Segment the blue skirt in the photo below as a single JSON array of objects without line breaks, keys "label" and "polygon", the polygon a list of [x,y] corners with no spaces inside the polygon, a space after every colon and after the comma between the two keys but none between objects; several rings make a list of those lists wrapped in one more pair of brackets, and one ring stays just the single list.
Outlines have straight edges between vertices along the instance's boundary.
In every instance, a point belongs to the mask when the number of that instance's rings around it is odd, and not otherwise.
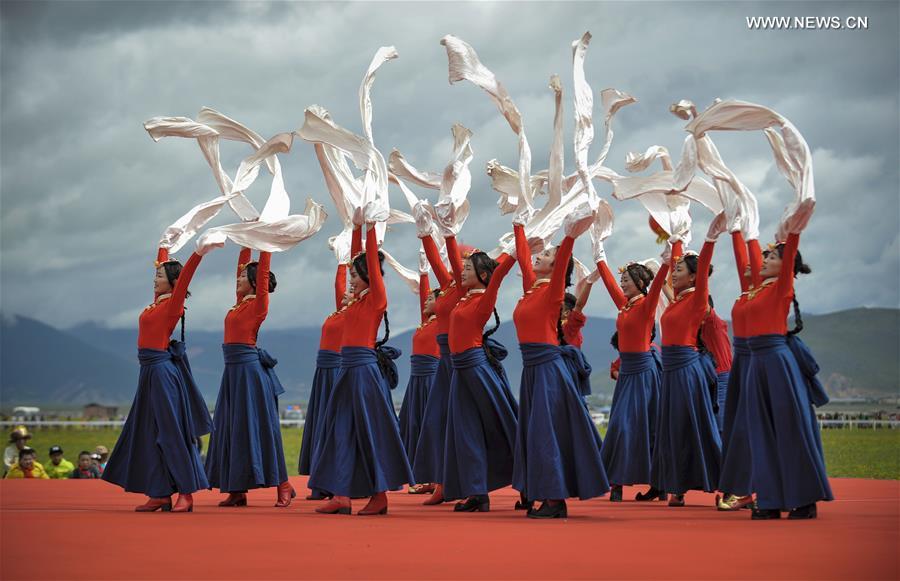
[{"label": "blue skirt", "polygon": [[250,489],[277,486],[288,479],[283,449],[277,396],[284,391],[273,370],[275,361],[264,351],[254,346],[242,344],[222,344],[225,366],[214,413],[214,430],[209,442],[206,463],[206,471],[210,485],[224,492],[245,492]]},{"label": "blue skirt", "polygon": [[326,490],[338,496],[368,497],[383,491],[399,489],[405,484],[414,482],[399,431],[399,424],[393,406],[388,385],[379,366],[375,350],[363,347],[344,347],[341,352],[341,368],[325,410],[321,441],[314,452],[308,486],[312,489]]},{"label": "blue skirt", "polygon": [[411,355],[411,370],[410,377],[401,407],[399,416],[401,437],[411,465],[414,461],[418,439],[422,428],[429,391],[439,364],[439,359],[429,355],[415,355]]},{"label": "blue skirt", "polygon": [[577,498],[584,500],[600,496],[608,492],[609,486],[597,442],[598,432],[591,419],[575,381],[566,365],[559,346],[542,343],[520,343],[523,361],[512,483],[527,499],[537,500]]},{"label": "blue skirt", "polygon": [[413,471],[417,483],[435,483],[442,481],[444,469],[444,453],[446,440],[447,410],[449,404],[450,384],[453,370],[447,334],[439,334],[437,340],[441,355],[437,369],[433,377],[427,399],[413,461]]},{"label": "blue skirt", "polygon": [[724,423],[725,403],[730,376],[730,371],[725,371],[716,374],[716,408],[715,419],[721,436],[723,431]]},{"label": "blue skirt", "polygon": [[210,431],[211,421],[208,411],[190,372],[190,368],[184,355],[184,344],[175,342],[169,350],[139,349],[140,372],[137,391],[122,431],[112,452],[102,478],[129,491],[159,498],[170,496],[175,492],[189,494],[209,487],[195,440]]},{"label": "blue skirt", "polygon": [[660,374],[656,359],[650,351],[644,352],[620,352],[621,366],[616,384],[607,432],[601,453],[610,481],[617,485],[650,484],[652,453],[657,432],[660,384]]},{"label": "blue skirt", "polygon": [[482,347],[476,347],[451,356],[453,366],[447,415],[446,439],[443,476],[438,480],[443,484],[444,499],[451,500],[484,494],[511,484],[517,424],[517,405],[504,375],[490,364]]},{"label": "blue skirt", "polygon": [[662,351],[663,359],[662,385],[659,410],[658,430],[653,452],[651,471],[651,483],[655,488],[674,494],[682,494],[689,490],[702,490],[708,492],[715,491],[720,477],[721,442],[713,411],[711,396],[711,388],[715,381],[714,370],[709,370],[701,360],[701,356],[693,347],[681,346],[664,346]]},{"label": "blue skirt", "polygon": [[324,415],[327,402],[338,374],[341,363],[340,353],[327,350],[319,350],[317,356],[317,365],[314,375],[310,398],[306,409],[298,467],[298,474],[309,476],[313,451],[321,440],[321,431],[324,421]]},{"label": "blue skirt", "polygon": [[834,498],[827,477],[818,424],[814,412],[806,379],[784,335],[763,335],[749,338],[749,345],[752,353],[745,387],[752,461],[753,488],[757,495],[757,503],[761,509],[791,509]]},{"label": "blue skirt", "polygon": [[749,496],[752,492],[752,459],[749,439],[746,392],[747,373],[749,369],[751,351],[746,338],[733,337],[734,353],[724,406],[722,430],[722,468],[719,483],[719,489],[724,492],[740,496]]}]

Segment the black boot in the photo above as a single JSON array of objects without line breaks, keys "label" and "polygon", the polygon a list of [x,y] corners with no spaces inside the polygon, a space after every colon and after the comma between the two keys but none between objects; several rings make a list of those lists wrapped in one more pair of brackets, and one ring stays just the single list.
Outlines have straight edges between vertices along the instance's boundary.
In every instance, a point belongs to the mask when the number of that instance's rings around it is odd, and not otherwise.
[{"label": "black boot", "polygon": [[753,506],[751,513],[751,520],[766,520],[781,519],[781,511],[778,509],[760,509],[756,506]]},{"label": "black boot", "polygon": [[792,520],[809,519],[813,519],[817,518],[817,507],[815,502],[811,504],[796,508],[790,511],[788,518]]},{"label": "black boot", "polygon": [[651,488],[645,493],[637,493],[635,497],[636,502],[637,501],[667,500],[666,492],[655,488],[651,486]]},{"label": "black boot", "polygon": [[532,499],[531,501],[527,500],[524,493],[520,493],[520,500],[515,503],[514,510],[524,510],[530,513],[534,508],[534,502]]},{"label": "black boot", "polygon": [[613,485],[610,491],[609,502],[622,502],[623,498],[623,487],[619,485]]},{"label": "black boot", "polygon": [[454,507],[455,512],[490,512],[490,503],[488,495],[475,495],[468,498],[463,502],[458,502]]},{"label": "black boot", "polygon": [[544,501],[538,509],[530,511],[527,515],[528,518],[541,519],[563,518],[567,518],[567,507],[564,500],[561,500],[551,505],[549,501]]}]

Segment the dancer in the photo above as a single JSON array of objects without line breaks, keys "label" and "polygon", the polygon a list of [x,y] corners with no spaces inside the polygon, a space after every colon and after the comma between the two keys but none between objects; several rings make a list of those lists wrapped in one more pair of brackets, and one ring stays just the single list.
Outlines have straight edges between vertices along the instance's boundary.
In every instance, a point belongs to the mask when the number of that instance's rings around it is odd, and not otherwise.
[{"label": "dancer", "polygon": [[[669,264],[663,264],[655,275],[644,263],[632,262],[619,269],[620,279],[617,283],[607,264],[603,242],[598,240],[595,244],[595,258],[600,276],[614,304],[619,309],[612,343],[619,353],[616,381],[608,427],[602,450],[602,456],[611,484],[610,502],[621,502],[623,494],[623,485],[651,484],[652,455],[658,431],[658,419],[661,378],[657,360],[650,347],[655,335],[655,320],[657,307],[669,268]],[[648,492],[637,494],[636,500],[641,501],[665,497],[665,493],[652,486]]]},{"label": "dancer", "polygon": [[[325,409],[341,365],[340,353],[343,334],[344,314],[353,296],[346,291],[348,265],[339,261],[336,271],[334,286],[335,298],[335,311],[325,319],[321,329],[321,334],[310,398],[307,405],[299,458],[298,474],[310,476],[311,463],[316,447],[321,441]],[[352,231],[351,256],[356,256],[362,249],[362,229],[356,226]],[[330,492],[313,489],[305,500],[321,500],[333,496]]]},{"label": "dancer", "polygon": [[[438,368],[440,353],[437,341],[437,325],[434,310],[435,300],[439,292],[430,290],[427,270],[420,273],[419,291],[421,323],[412,337],[413,351],[411,358],[410,377],[401,407],[399,418],[401,434],[411,465],[414,464],[416,448],[422,427],[430,388]],[[419,483],[409,488],[410,494],[422,494],[434,492],[434,483]]]},{"label": "dancer", "polygon": [[[184,341],[184,302],[188,295],[188,286],[203,256],[213,248],[224,245],[224,241],[212,241],[203,236],[198,242],[197,249],[184,266],[177,260],[170,260],[167,249],[160,247],[157,256],[153,303],[144,309],[139,317],[138,356],[141,366],[137,391],[124,426],[101,478],[132,492],[143,493],[149,497],[147,502],[135,508],[137,512],[169,511],[176,512],[192,512],[194,491],[210,488],[194,440],[210,432],[211,418],[192,376],[186,359]],[[168,340],[180,319],[181,323],[181,342]],[[171,496],[175,491],[180,494],[172,507]]]},{"label": "dancer", "polygon": [[269,295],[275,291],[277,283],[274,273],[270,272],[271,252],[260,252],[258,262],[251,261],[251,249],[242,248],[238,258],[235,305],[226,314],[223,349],[225,367],[215,408],[214,427],[209,443],[206,464],[206,470],[210,485],[228,493],[228,497],[219,503],[220,507],[247,506],[247,489],[277,487],[276,507],[288,507],[295,493],[288,480],[284,457],[277,398],[284,390],[273,369],[277,362],[265,351],[257,347],[258,332],[268,313]]},{"label": "dancer", "polygon": [[725,400],[732,362],[732,356],[731,343],[729,339],[727,323],[719,317],[715,310],[711,294],[708,298],[708,312],[701,325],[700,334],[702,344],[715,363],[716,385],[714,401],[715,417],[718,429],[721,437],[723,431]]},{"label": "dancer", "polygon": [[[752,464],[752,483],[757,505],[751,514],[754,519],[779,519],[781,511],[790,511],[789,519],[811,519],[817,516],[817,502],[834,500],[827,476],[818,424],[812,405],[827,402],[820,385],[813,379],[818,367],[796,335],[804,328],[792,282],[797,274],[807,274],[812,271],[803,261],[798,249],[800,228],[789,229],[786,242],[777,244],[764,259],[760,273],[761,285],[749,292],[745,311],[751,356],[746,378],[746,412],[748,416]],[[786,320],[793,304],[796,327],[788,333]]]},{"label": "dancer", "polygon": [[663,365],[658,428],[652,459],[651,484],[657,490],[670,493],[669,506],[684,506],[684,492],[696,489],[712,492],[718,486],[721,458],[721,442],[714,416],[710,389],[715,382],[696,347],[699,329],[708,307],[708,281],[715,241],[725,227],[725,215],[721,214],[712,221],[700,255],[682,255],[682,241],[676,240],[671,251],[674,299],[661,318],[663,342]]},{"label": "dancer", "polygon": [[513,315],[523,360],[519,403],[520,410],[517,430],[513,472],[513,485],[528,501],[543,500],[538,509],[525,512],[530,519],[567,518],[566,499],[574,497],[585,500],[606,494],[609,488],[599,449],[595,440],[597,433],[582,399],[578,384],[564,361],[559,343],[559,314],[566,286],[570,286],[573,267],[572,253],[575,239],[589,227],[593,218],[587,207],[587,212],[575,212],[566,218],[564,227],[566,235],[559,247],[546,250],[533,260],[523,225],[515,224],[516,255],[523,277],[523,297],[519,300]]},{"label": "dancer", "polygon": [[[367,211],[366,251],[353,259],[350,276],[353,299],[345,311],[341,355],[341,368],[327,403],[320,441],[313,455],[309,483],[310,488],[330,491],[335,497],[315,511],[324,514],[351,514],[351,497],[371,497],[366,507],[356,514],[363,516],[387,514],[388,503],[385,491],[397,489],[405,483],[414,482],[405,452],[385,375],[381,368],[379,351],[389,337],[387,298],[382,269],[383,254],[379,252],[374,221],[370,221],[371,213]],[[385,322],[385,338],[376,343],[376,334],[383,318]]]}]

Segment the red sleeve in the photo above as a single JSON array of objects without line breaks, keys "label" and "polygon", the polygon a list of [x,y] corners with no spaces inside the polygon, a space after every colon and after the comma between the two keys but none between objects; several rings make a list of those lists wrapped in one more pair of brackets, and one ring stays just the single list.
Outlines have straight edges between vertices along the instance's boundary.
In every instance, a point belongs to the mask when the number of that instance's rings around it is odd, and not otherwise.
[{"label": "red sleeve", "polygon": [[573,252],[573,248],[575,240],[569,236],[566,236],[558,248],[555,256],[553,272],[552,271],[549,293],[550,300],[562,299],[565,293],[567,268]]},{"label": "red sleeve", "polygon": [[[242,267],[251,261],[252,256],[251,249],[242,247],[239,254],[237,266],[236,278],[239,278],[243,269]],[[236,303],[240,301],[241,297],[238,295],[236,298]]]},{"label": "red sleeve", "polygon": [[627,303],[627,299],[608,267],[605,261],[601,261],[597,263],[597,268],[611,298],[616,305],[617,309],[621,309]]},{"label": "red sleeve", "polygon": [[781,270],[776,283],[777,290],[776,291],[779,296],[787,296],[792,292],[794,275],[794,266],[799,243],[799,234],[789,234],[782,253],[782,261]]},{"label": "red sleeve", "polygon": [[525,234],[523,225],[515,224],[514,230],[516,253],[516,258],[522,274],[523,289],[523,293],[531,289],[535,282],[536,277],[533,271],[532,258],[529,244]]},{"label": "red sleeve", "polygon": [[369,291],[374,307],[378,309],[386,309],[387,305],[387,296],[378,256],[378,246],[376,230],[374,224],[367,229],[366,238],[366,258],[368,270],[369,284]]},{"label": "red sleeve", "polygon": [[759,286],[761,283],[760,273],[762,265],[762,254],[758,240],[754,239],[747,242],[747,245],[749,257],[749,262],[751,270],[751,282],[754,287]]},{"label": "red sleeve", "polygon": [[351,255],[350,253],[351,260],[362,251],[362,226],[358,226],[354,228],[352,235],[351,248]]},{"label": "red sleeve", "polygon": [[169,256],[168,249],[160,247],[158,250],[156,261],[157,262],[157,266],[169,260]]},{"label": "red sleeve", "polygon": [[445,237],[445,241],[453,278],[458,286],[461,287],[461,279],[463,267],[463,262],[455,236]]},{"label": "red sleeve", "polygon": [[425,314],[425,304],[430,290],[430,286],[428,274],[426,273],[420,274],[419,289],[419,298],[420,306],[421,322],[424,323],[426,319]]},{"label": "red sleeve", "polygon": [[498,259],[498,265],[493,272],[489,283],[483,296],[478,303],[478,310],[481,315],[490,315],[493,311],[497,300],[499,289],[504,277],[509,273],[516,261],[507,254],[503,253]]},{"label": "red sleeve", "polygon": [[748,290],[750,282],[743,276],[749,264],[749,258],[747,249],[747,245],[744,241],[742,234],[739,230],[732,233],[732,238],[733,248],[740,286],[743,293]]},{"label": "red sleeve", "polygon": [[335,310],[340,310],[344,295],[346,292],[346,282],[347,265],[343,264],[339,264],[337,267],[334,285],[335,299]]},{"label": "red sleeve", "polygon": [[[699,256],[696,276],[695,281],[695,291],[694,296],[699,298],[695,300],[704,302],[702,306],[705,312],[708,305],[708,292],[709,270],[716,243],[708,241],[704,243]],[[701,307],[695,306],[699,309]]]},{"label": "red sleeve", "polygon": [[190,282],[202,258],[199,254],[193,253],[182,270],[175,284],[171,298],[167,302],[167,309],[180,313],[183,308]]},{"label": "red sleeve", "polygon": [[270,276],[271,252],[260,252],[256,276],[256,298],[253,302],[253,306],[254,310],[258,316],[266,316],[269,304],[269,284]]},{"label": "red sleeve", "polygon": [[435,242],[431,236],[421,239],[428,261],[438,280],[439,285],[443,288],[447,287],[453,279],[440,257],[440,253]]},{"label": "red sleeve", "polygon": [[670,267],[673,272],[675,270],[675,266],[683,254],[683,242],[679,240],[673,243],[671,251],[671,262]]},{"label": "red sleeve", "polygon": [[651,313],[655,311],[659,301],[661,290],[665,284],[669,268],[669,264],[663,264],[655,275],[647,294],[644,304]]}]

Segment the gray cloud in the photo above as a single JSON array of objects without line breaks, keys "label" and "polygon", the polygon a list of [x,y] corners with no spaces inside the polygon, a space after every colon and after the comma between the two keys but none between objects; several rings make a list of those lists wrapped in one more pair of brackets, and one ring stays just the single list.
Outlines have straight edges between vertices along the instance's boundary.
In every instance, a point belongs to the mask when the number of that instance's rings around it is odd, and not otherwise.
[{"label": "gray cloud", "polygon": [[[451,123],[460,122],[473,130],[473,212],[461,238],[474,245],[491,248],[510,221],[498,215],[483,164],[492,157],[516,166],[516,139],[485,95],[469,83],[448,86],[446,56],[438,38],[450,32],[470,42],[507,88],[523,113],[536,169],[546,168],[554,107],[547,82],[553,72],[563,78],[567,144],[572,135],[570,42],[589,29],[595,35],[587,58],[587,78],[595,90],[613,86],[637,96],[640,102],[620,112],[608,165],[622,172],[625,153],[660,144],[679,154],[684,124],[666,112],[670,102],[688,97],[704,108],[714,97],[743,99],[771,106],[792,120],[813,148],[819,206],[801,247],[815,274],[797,283],[804,309],[821,312],[862,305],[898,307],[898,184],[898,71],[897,4],[853,3],[852,8],[832,3],[533,3],[513,4],[104,2],[2,3],[0,192],[0,270],[2,311],[23,313],[63,327],[88,319],[131,328],[149,296],[155,243],[165,226],[191,206],[218,193],[195,142],[170,138],[153,144],[140,125],[154,115],[195,115],[202,105],[211,106],[266,135],[299,127],[304,107],[316,103],[329,109],[339,124],[360,132],[357,89],[365,68],[378,46],[395,44],[401,57],[380,70],[373,93],[375,142],[385,154],[396,146],[417,166],[440,171],[449,152]],[[266,327],[317,325],[332,306],[333,259],[324,242],[341,227],[332,217],[321,234],[272,262],[280,281]],[[764,237],[770,237],[790,193],[761,134],[734,133],[713,135],[726,161],[760,197]],[[232,270],[237,251],[232,246],[205,259],[192,286],[189,317],[196,328],[218,328],[233,297]],[[612,201],[618,225],[607,249],[614,264],[659,253],[639,205]],[[868,31],[751,31],[746,28],[746,15],[869,15]],[[287,186],[298,209],[309,194],[332,208],[310,145],[298,141],[283,162]],[[724,312],[738,291],[729,242],[724,238],[717,249],[713,291]],[[393,323],[398,329],[416,324],[416,299],[394,278],[388,277]],[[407,266],[416,264],[416,241],[410,227],[396,227],[386,246]],[[513,274],[502,295],[500,311],[508,319],[521,287]],[[224,165],[232,174],[247,148],[226,142],[222,147]],[[587,308],[591,315],[612,316],[611,304],[598,294]],[[695,239],[701,239],[710,216],[695,210]],[[261,206],[269,184],[262,177],[249,194]],[[576,247],[583,260],[591,257],[584,239]],[[566,151],[566,171],[574,169],[570,144]],[[406,209],[398,191],[391,191],[396,206]],[[225,214],[216,223],[233,221]]]}]

